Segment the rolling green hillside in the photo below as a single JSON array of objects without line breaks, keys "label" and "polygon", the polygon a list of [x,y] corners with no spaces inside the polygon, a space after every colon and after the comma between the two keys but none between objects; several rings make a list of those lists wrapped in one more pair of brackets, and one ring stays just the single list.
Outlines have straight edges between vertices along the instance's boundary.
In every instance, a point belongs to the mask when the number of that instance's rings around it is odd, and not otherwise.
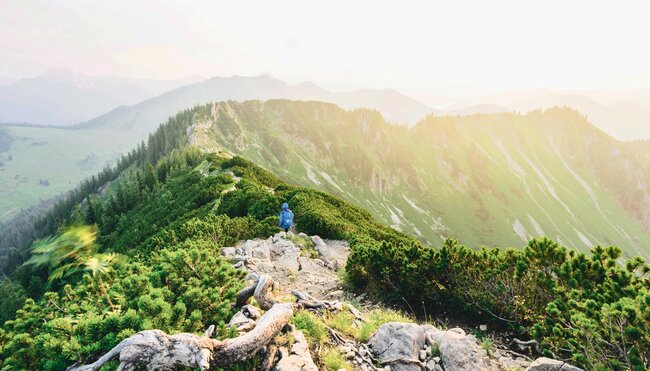
[{"label": "rolling green hillside", "polygon": [[344,111],[333,105],[313,102],[295,102],[275,100],[266,102],[220,103],[202,108],[195,116],[189,141],[206,149],[224,148],[252,159],[283,178],[298,184],[314,186],[340,196],[369,210],[384,223],[437,244],[450,235],[472,246],[521,246],[532,237],[546,235],[570,247],[585,251],[597,244],[622,246],[627,256],[650,255],[649,214],[650,207],[648,162],[625,144],[616,141],[591,125],[575,111],[564,109],[533,112],[527,115],[503,114],[437,118],[431,116],[411,130],[386,124],[378,113],[366,110]]},{"label": "rolling green hillside", "polygon": [[[568,109],[554,109],[522,115],[508,113],[451,117],[429,117],[411,129],[387,124],[378,112],[367,110],[346,111],[328,103],[274,100],[210,104],[190,110],[182,125],[191,142],[207,150],[222,149],[243,155],[295,184],[315,187],[332,193],[369,210],[381,221],[435,244],[450,236],[472,246],[521,246],[531,237],[546,235],[572,248],[586,250],[596,244],[622,246],[626,256],[649,256],[650,200],[649,183],[650,166],[646,142],[626,143],[616,141],[591,125],[580,114]],[[128,128],[99,125],[76,130],[10,126],[6,128],[0,171],[0,210],[5,221],[20,207],[69,189],[84,177],[99,170],[137,143]]]},{"label": "rolling green hillside", "polygon": [[0,168],[0,222],[16,214],[21,207],[33,205],[40,199],[45,199],[56,196],[71,189],[84,178],[99,171],[104,167],[115,162],[119,156],[119,150],[127,151],[133,143],[122,146],[116,135],[104,135],[96,131],[74,131],[58,128],[9,126],[4,128],[0,127],[0,133],[4,131],[11,140],[3,149],[0,144],[0,160],[3,164]]}]

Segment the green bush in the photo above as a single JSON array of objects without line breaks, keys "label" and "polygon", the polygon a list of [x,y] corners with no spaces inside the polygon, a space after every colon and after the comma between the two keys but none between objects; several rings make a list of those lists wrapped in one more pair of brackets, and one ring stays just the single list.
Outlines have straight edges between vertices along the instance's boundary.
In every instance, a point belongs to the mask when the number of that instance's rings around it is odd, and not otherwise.
[{"label": "green bush", "polygon": [[[347,268],[351,282],[364,287],[392,303],[405,302],[417,310],[424,306],[431,312],[438,310],[451,310],[464,311],[476,317],[505,323],[536,338],[548,356],[569,357],[577,364],[590,369],[644,369],[649,365],[650,343],[650,281],[645,276],[650,268],[641,258],[635,258],[622,267],[618,262],[622,251],[616,247],[593,247],[591,256],[566,249],[546,238],[531,240],[523,250],[482,249],[473,250],[448,239],[439,250],[412,243],[400,243],[378,242],[366,237],[353,240]],[[370,331],[362,329],[364,336]]]}]

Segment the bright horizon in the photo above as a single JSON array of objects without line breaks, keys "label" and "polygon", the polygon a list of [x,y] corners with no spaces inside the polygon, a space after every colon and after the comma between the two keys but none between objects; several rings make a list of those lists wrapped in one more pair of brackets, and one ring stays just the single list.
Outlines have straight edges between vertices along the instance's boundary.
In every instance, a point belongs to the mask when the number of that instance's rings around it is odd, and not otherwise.
[{"label": "bright horizon", "polygon": [[4,1],[0,15],[0,76],[18,78],[34,76],[52,68],[61,67],[91,75],[112,75],[136,78],[175,79],[190,75],[217,76],[268,74],[291,83],[310,81],[330,89],[369,88],[393,88],[404,91],[434,92],[451,95],[462,95],[468,91],[483,92],[542,89],[566,91],[589,89],[641,89],[650,87],[650,50],[644,47],[650,34],[650,1],[626,1],[607,5],[585,1],[532,3],[519,1],[471,1],[425,3],[403,2],[396,6],[371,2],[329,2],[320,4],[285,1],[273,4],[266,2],[217,4],[213,2],[132,2],[119,1],[98,3],[63,0],[56,2]]}]

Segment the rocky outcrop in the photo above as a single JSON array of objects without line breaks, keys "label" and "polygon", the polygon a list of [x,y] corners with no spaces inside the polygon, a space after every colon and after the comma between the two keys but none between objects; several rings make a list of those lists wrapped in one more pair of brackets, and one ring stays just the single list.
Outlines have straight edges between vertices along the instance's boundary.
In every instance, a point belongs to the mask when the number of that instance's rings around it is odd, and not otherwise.
[{"label": "rocky outcrop", "polygon": [[371,350],[382,366],[389,365],[391,370],[398,371],[418,371],[422,369],[424,365],[420,359],[420,351],[424,349],[426,338],[424,328],[416,324],[396,322],[391,322],[381,326],[369,340],[369,345]]},{"label": "rocky outcrop", "polygon": [[548,358],[543,357],[537,359],[530,364],[526,371],[583,371],[582,369],[571,365],[565,362]]},{"label": "rocky outcrop", "polygon": [[[223,256],[230,259],[238,267],[247,271],[261,275],[267,274],[273,277],[276,284],[288,293],[292,290],[305,293],[317,298],[340,299],[344,297],[339,278],[336,273],[337,269],[344,267],[349,251],[349,246],[346,241],[324,240],[317,236],[307,236],[303,234],[296,236],[291,233],[280,232],[264,240],[250,240],[242,242],[233,247],[224,247],[221,251]],[[293,241],[306,240],[313,240],[318,257],[311,257],[308,251],[299,243]]]},{"label": "rocky outcrop", "polygon": [[488,371],[490,362],[485,351],[479,347],[477,339],[474,335],[467,335],[461,328],[454,328],[447,330],[440,330],[430,325],[423,326],[426,335],[428,344],[438,347],[441,359],[445,366],[445,370]]},{"label": "rocky outcrop", "polygon": [[315,250],[319,253],[321,260],[323,260],[327,266],[335,270],[341,269],[345,267],[349,253],[350,252],[348,243],[344,241],[324,240],[317,236],[312,236],[311,238],[315,246]]},{"label": "rocky outcrop", "polygon": [[526,356],[517,354],[506,349],[491,348],[489,355],[480,345],[477,338],[473,335],[466,334],[464,330],[457,328],[446,330],[439,329],[431,325],[419,325],[411,323],[390,322],[381,326],[370,339],[368,344],[375,358],[381,366],[392,371],[481,371],[526,369],[532,371],[547,371],[556,370],[579,371],[580,369],[563,362],[545,358],[541,358],[531,363]]},{"label": "rocky outcrop", "polygon": [[318,369],[314,363],[311,356],[308,344],[303,333],[296,330],[291,326],[289,333],[293,336],[294,342],[290,350],[283,348],[280,349],[280,359],[275,368],[276,371],[318,371]]}]

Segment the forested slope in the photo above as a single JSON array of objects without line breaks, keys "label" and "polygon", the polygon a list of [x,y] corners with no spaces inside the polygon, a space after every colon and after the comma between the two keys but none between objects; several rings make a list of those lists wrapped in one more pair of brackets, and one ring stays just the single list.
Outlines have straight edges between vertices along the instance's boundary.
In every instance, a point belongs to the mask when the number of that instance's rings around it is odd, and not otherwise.
[{"label": "forested slope", "polygon": [[[344,272],[350,285],[386,303],[408,307],[414,312],[430,316],[440,312],[467,315],[536,339],[545,355],[568,358],[588,369],[645,369],[649,364],[650,295],[649,266],[640,258],[629,259],[622,265],[620,247],[595,247],[586,255],[544,238],[531,240],[524,249],[471,249],[449,238],[441,245],[430,246],[375,221],[370,213],[327,193],[290,185],[253,163],[217,150],[205,152],[183,144],[197,133],[186,126],[206,118],[201,111],[181,113],[158,130],[147,142],[122,159],[119,165],[86,182],[39,221],[37,235],[59,234],[37,244],[30,264],[15,267],[31,255],[22,249],[5,262],[5,271],[14,273],[0,283],[2,326],[0,330],[0,366],[4,369],[62,369],[76,362],[90,362],[136,331],[156,328],[171,333],[182,331],[200,333],[211,323],[216,324],[218,339],[234,335],[224,322],[232,315],[231,303],[244,278],[220,257],[220,248],[248,238],[265,238],[277,230],[277,212],[282,202],[288,202],[295,212],[298,230],[311,234],[350,241],[351,254]],[[61,259],[54,245],[89,252]],[[60,267],[77,267],[61,275]]]}]

